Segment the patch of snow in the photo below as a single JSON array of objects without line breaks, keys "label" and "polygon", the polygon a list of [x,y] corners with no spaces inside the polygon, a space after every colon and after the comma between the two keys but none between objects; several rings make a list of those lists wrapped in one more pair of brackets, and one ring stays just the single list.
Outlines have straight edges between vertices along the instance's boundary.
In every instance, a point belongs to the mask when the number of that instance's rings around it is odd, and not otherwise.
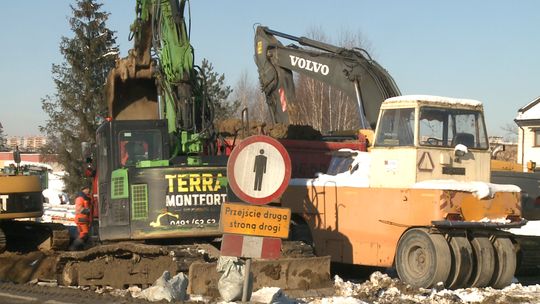
[{"label": "patch of snow", "polygon": [[63,191],[65,187],[63,180],[64,177],[66,173],[65,171],[50,171],[48,175],[48,188],[51,189],[59,191]]},{"label": "patch of snow", "polygon": [[339,296],[335,297],[330,297],[318,299],[314,300],[308,303],[319,304],[370,304],[368,303],[360,300],[353,297],[344,297]]},{"label": "patch of snow", "polygon": [[461,105],[475,107],[482,106],[482,102],[477,100],[469,99],[462,99],[446,97],[439,96],[425,95],[406,95],[402,96],[398,96],[386,99],[383,104],[396,103],[410,102],[419,101],[424,101],[443,104],[446,105]]},{"label": "patch of snow", "polygon": [[49,188],[42,191],[43,196],[46,198],[46,202],[51,205],[56,206],[66,205],[70,204],[69,196],[65,192],[56,190]]},{"label": "patch of snow", "polygon": [[75,226],[75,205],[58,205],[44,204],[44,212],[42,216],[39,220],[41,222],[58,223],[69,226]]},{"label": "patch of snow", "polygon": [[540,116],[540,107],[539,103],[540,97],[535,98],[535,99],[525,106],[518,110],[518,114],[516,118],[516,120],[523,120],[538,119]]},{"label": "patch of snow", "polygon": [[481,302],[483,301],[485,297],[481,291],[479,289],[475,288],[471,288],[467,289],[459,289],[453,292],[463,301],[469,303]]},{"label": "patch of snow", "polygon": [[523,226],[519,228],[516,228],[508,229],[509,232],[516,235],[531,236],[540,236],[540,220],[536,220],[538,221],[529,221]]},{"label": "patch of snow", "polygon": [[335,175],[325,174],[319,174],[318,177],[309,179],[299,178],[291,179],[288,185],[297,186],[326,186],[359,187],[364,188],[369,186],[369,172],[371,160],[371,156],[369,152],[365,152],[347,149],[340,149],[339,152],[348,152],[357,153],[351,165],[349,170]]},{"label": "patch of snow", "polygon": [[[430,304],[434,303],[443,304],[480,303],[540,303],[540,284],[525,286],[516,282],[503,289],[498,290],[490,287],[482,288],[466,288],[454,290],[445,289],[442,283],[431,289],[413,287],[387,275],[380,272],[374,272],[365,282],[359,283],[344,280],[338,276],[334,276],[334,295],[326,297],[319,297],[292,299],[285,296],[279,287],[267,287],[260,289],[252,294],[251,303],[270,303],[283,304],[302,303],[325,304],[368,304],[409,303]],[[95,292],[102,293],[106,292],[112,295],[123,297],[129,294],[133,297],[140,297],[141,289],[137,287],[130,287],[129,289],[119,290],[112,290],[110,288],[98,289]],[[195,295],[191,295],[188,300],[205,303],[236,303]]]},{"label": "patch of snow", "polygon": [[458,144],[454,147],[454,151],[460,151],[464,153],[462,154],[466,154],[468,153],[468,149],[467,146],[466,146],[462,144]]},{"label": "patch of snow", "polygon": [[48,189],[43,190],[42,194],[46,199],[47,203],[53,205],[62,205],[62,200],[64,204],[69,204],[69,197],[64,191],[65,185],[64,187],[63,177],[66,173],[63,171],[58,171],[54,172],[48,172]]},{"label": "patch of snow", "polygon": [[283,292],[280,288],[274,287],[264,287],[252,293],[251,297],[250,302],[257,303],[262,303],[271,304],[275,303],[284,304],[292,304],[297,302],[288,298]]},{"label": "patch of snow", "polygon": [[[48,170],[52,171],[52,167],[49,165],[44,163],[36,162],[25,161],[21,161],[20,164],[21,168],[23,166],[34,166],[46,168]],[[4,166],[8,166],[11,164],[12,164],[16,165],[15,161],[11,160],[4,160],[3,162]]]},{"label": "patch of snow", "polygon": [[488,223],[497,223],[506,224],[511,222],[511,220],[510,219],[502,218],[490,219],[486,217],[485,217],[480,220],[477,222]]},{"label": "patch of snow", "polygon": [[[454,303],[485,303],[486,301],[490,303],[490,298],[495,303],[506,303],[511,300],[517,303],[539,303],[540,295],[540,285],[524,286],[520,284],[513,284],[501,290],[497,290],[489,287],[485,288],[469,288],[454,290],[444,289],[442,283],[431,289],[417,288],[413,287],[379,272],[374,272],[367,281],[359,284],[344,281],[336,276],[334,283],[336,292],[335,296],[330,298],[316,299],[309,303],[426,303],[443,303],[447,304]],[[515,299],[520,299],[516,302]]]},{"label": "patch of snow", "polygon": [[518,186],[512,185],[506,185],[496,184],[481,182],[464,182],[453,180],[427,180],[425,181],[417,182],[411,187],[418,189],[427,189],[450,190],[469,192],[471,192],[476,198],[481,199],[493,196],[496,192],[521,192],[521,190]]},{"label": "patch of snow", "polygon": [[110,51],[102,55],[101,54],[101,58],[107,57],[110,56],[116,56],[120,53],[119,52],[118,50],[112,50],[114,51]]}]

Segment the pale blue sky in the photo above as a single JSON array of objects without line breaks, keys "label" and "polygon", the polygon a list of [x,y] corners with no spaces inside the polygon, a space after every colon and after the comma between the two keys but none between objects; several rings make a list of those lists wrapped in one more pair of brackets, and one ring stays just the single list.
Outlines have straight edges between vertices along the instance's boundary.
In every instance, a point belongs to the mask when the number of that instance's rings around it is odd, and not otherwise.
[{"label": "pale blue sky", "polygon": [[[228,84],[234,86],[243,71],[247,72],[253,82],[257,81],[256,67],[253,61],[253,24],[259,23],[279,31],[298,36],[305,35],[311,28],[321,28],[327,36],[336,39],[344,32],[361,32],[375,59],[392,74],[403,94],[425,94],[477,99],[484,102],[488,132],[492,135],[504,135],[501,126],[512,124],[519,108],[540,96],[540,41],[538,33],[540,26],[540,1],[464,0],[445,1],[417,0],[403,1],[323,0],[282,0],[266,1],[244,0],[221,1],[211,0],[191,0],[192,42],[195,49],[197,64],[205,57],[213,63],[216,71],[225,74]],[[75,1],[62,0],[34,1],[11,1],[0,10],[0,36],[3,44],[0,50],[0,88],[2,92],[0,121],[7,135],[38,135],[38,126],[45,123],[46,116],[42,113],[40,99],[55,90],[51,76],[51,65],[63,61],[58,49],[61,35],[70,36],[68,20],[70,13],[69,4]],[[111,13],[108,26],[116,31],[123,57],[131,45],[126,38],[134,15],[134,0],[108,0],[102,8]]]}]

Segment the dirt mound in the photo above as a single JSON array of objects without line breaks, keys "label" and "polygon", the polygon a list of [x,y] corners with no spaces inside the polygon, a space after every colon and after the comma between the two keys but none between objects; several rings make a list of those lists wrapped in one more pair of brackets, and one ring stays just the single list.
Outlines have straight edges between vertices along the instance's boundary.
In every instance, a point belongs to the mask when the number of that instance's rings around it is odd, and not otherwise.
[{"label": "dirt mound", "polygon": [[239,119],[228,119],[218,122],[216,125],[218,132],[225,137],[231,137],[236,136],[241,139],[242,138],[255,135],[268,135],[274,138],[281,139],[292,139],[315,140],[320,140],[322,137],[321,133],[310,126],[304,125],[292,125],[276,124],[272,126],[268,126],[264,123],[256,122],[250,122],[249,130],[242,131],[242,121]]},{"label": "dirt mound", "polygon": [[275,138],[286,139],[291,139],[314,140],[319,140],[322,138],[322,134],[317,130],[310,126],[304,125],[287,125],[277,124],[270,128],[269,135]]},{"label": "dirt mound", "polygon": [[226,137],[230,137],[234,136],[241,132],[239,132],[242,128],[242,123],[240,119],[226,119],[220,121],[216,123],[216,127],[218,132],[219,133]]}]

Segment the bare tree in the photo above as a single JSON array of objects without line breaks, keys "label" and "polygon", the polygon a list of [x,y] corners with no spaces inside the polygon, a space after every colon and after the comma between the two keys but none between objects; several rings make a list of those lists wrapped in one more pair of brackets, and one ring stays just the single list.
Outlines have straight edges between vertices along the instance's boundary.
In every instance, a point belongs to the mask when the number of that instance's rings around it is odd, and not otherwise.
[{"label": "bare tree", "polygon": [[[240,76],[233,91],[232,98],[239,101],[240,106],[240,110],[247,108],[248,110],[250,120],[260,122],[264,122],[268,121],[269,117],[269,111],[265,101],[264,95],[257,85],[252,82],[247,71],[242,71]],[[237,113],[239,118],[240,113]]]},{"label": "bare tree", "polygon": [[7,138],[5,134],[4,133],[3,126],[0,122],[0,151],[6,151],[8,150],[7,143]]},{"label": "bare tree", "polygon": [[[324,83],[301,74],[295,74],[296,98],[298,104],[290,105],[290,120],[292,124],[310,125],[323,133],[327,133],[331,131],[358,129],[360,126],[358,114],[357,103],[348,96],[339,90]],[[339,41],[333,44],[349,48],[358,47],[365,49],[369,49],[369,44],[360,32],[355,34],[348,31],[343,31],[339,36]],[[307,37],[319,41],[331,43],[323,31],[319,28],[313,28],[308,31]]]},{"label": "bare tree", "polygon": [[501,126],[501,130],[505,131],[504,132],[504,140],[511,142],[517,142],[518,134],[518,125],[514,123],[508,123],[503,126]]}]

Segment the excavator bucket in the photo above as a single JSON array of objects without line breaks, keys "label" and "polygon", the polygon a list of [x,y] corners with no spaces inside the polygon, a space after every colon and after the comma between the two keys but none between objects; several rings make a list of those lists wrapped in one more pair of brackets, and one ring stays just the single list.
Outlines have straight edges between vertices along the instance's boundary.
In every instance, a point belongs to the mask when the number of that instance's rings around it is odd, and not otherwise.
[{"label": "excavator bucket", "polygon": [[135,35],[138,35],[133,49],[131,49],[128,56],[117,61],[115,67],[108,75],[106,86],[106,95],[109,112],[109,117],[120,120],[147,119],[159,119],[158,95],[155,76],[153,76],[154,66],[150,53],[150,47],[152,38],[150,21],[146,21]]}]

